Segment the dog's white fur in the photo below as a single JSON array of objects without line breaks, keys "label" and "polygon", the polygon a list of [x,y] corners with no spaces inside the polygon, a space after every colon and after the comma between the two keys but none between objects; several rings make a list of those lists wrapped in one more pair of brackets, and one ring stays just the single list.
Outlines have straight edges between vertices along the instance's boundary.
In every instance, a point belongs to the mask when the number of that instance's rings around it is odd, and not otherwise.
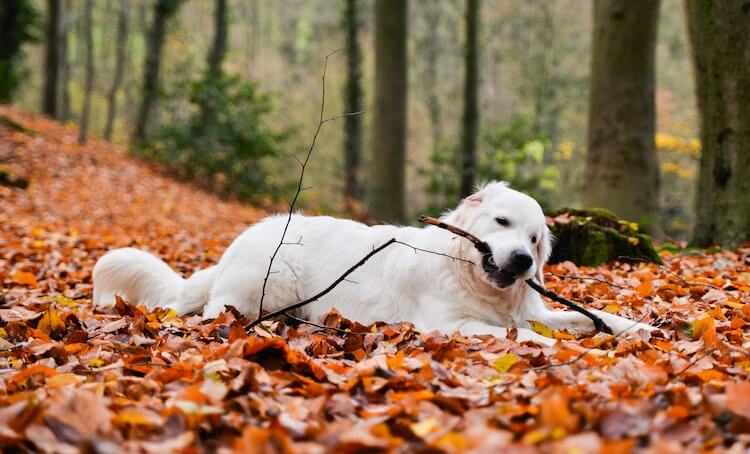
[{"label": "dog's white fur", "polygon": [[[502,269],[514,253],[526,253],[534,257],[531,267],[506,286],[493,281],[482,268],[480,255],[468,241],[437,227],[414,228],[385,225],[369,226],[353,221],[325,217],[293,216],[285,240],[301,244],[286,244],[278,251],[267,283],[264,310],[276,310],[319,293],[374,248],[392,238],[418,249],[395,243],[382,251],[321,299],[298,310],[295,315],[310,320],[317,319],[334,307],[345,316],[361,323],[410,321],[419,330],[505,337],[509,327],[518,327],[518,340],[532,340],[547,344],[555,342],[531,330],[529,321],[538,321],[552,328],[580,332],[594,330],[591,321],[577,312],[549,310],[538,294],[523,282],[530,277],[543,283],[543,267],[550,253],[550,237],[541,208],[533,198],[496,182],[485,186],[443,217],[444,221],[472,232],[491,246],[494,262]],[[250,227],[231,244],[217,265],[197,272],[187,279],[181,277],[155,256],[137,249],[125,248],[109,252],[98,261],[93,271],[95,304],[112,305],[117,294],[132,303],[150,307],[171,307],[180,315],[203,310],[203,318],[214,318],[229,305],[252,317],[257,316],[263,283],[271,256],[281,237],[287,215],[271,216]],[[654,328],[605,312],[592,310],[616,332]],[[474,262],[469,263],[418,250],[438,252]],[[499,225],[497,218],[507,219],[508,226]]]}]

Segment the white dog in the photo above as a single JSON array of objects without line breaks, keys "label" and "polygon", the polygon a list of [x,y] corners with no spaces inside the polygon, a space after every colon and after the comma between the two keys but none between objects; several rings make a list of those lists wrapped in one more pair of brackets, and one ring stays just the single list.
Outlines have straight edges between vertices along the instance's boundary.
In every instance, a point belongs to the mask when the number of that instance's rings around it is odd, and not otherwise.
[{"label": "white dog", "polygon": [[[550,237],[541,208],[531,197],[511,189],[504,183],[491,183],[467,198],[455,210],[442,217],[444,221],[473,233],[490,246],[493,260],[502,271],[491,277],[481,267],[481,257],[470,242],[438,227],[415,228],[386,225],[368,226],[357,222],[326,217],[293,216],[284,241],[300,243],[282,245],[275,259],[267,283],[263,309],[272,311],[303,300],[323,290],[371,250],[392,238],[411,246],[396,243],[374,256],[333,290],[319,300],[296,311],[298,317],[314,321],[334,307],[346,317],[364,324],[380,321],[392,322],[409,321],[420,331],[436,330],[447,334],[458,331],[465,335],[492,335],[505,338],[508,328],[517,327],[519,340],[532,340],[547,344],[555,342],[531,330],[529,321],[538,321],[552,328],[580,332],[594,330],[591,320],[577,312],[549,310],[536,292],[523,282],[530,277],[543,284],[543,266],[550,252]],[[197,272],[185,280],[152,254],[131,248],[110,251],[98,261],[93,272],[95,304],[112,305],[117,294],[132,303],[150,307],[172,307],[179,315],[203,310],[203,318],[214,318],[229,305],[252,317],[257,317],[264,279],[272,253],[280,241],[287,215],[271,216],[250,227],[231,244],[217,265]],[[616,332],[654,328],[606,312],[592,310]],[[425,252],[421,249],[464,259],[458,260]]]}]

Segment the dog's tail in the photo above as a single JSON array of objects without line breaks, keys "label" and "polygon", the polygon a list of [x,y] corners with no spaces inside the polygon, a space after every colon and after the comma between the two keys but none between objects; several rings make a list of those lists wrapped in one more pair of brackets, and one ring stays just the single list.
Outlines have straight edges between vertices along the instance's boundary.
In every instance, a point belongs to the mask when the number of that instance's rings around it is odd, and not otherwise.
[{"label": "dog's tail", "polygon": [[165,307],[171,308],[181,315],[202,310],[207,302],[216,270],[215,266],[196,272],[188,279],[184,279],[165,263],[150,253],[133,248],[124,248],[110,251],[98,260],[93,271],[93,280],[94,284],[93,299],[96,305],[109,306],[114,304],[116,294],[134,305],[144,305],[148,308]]}]

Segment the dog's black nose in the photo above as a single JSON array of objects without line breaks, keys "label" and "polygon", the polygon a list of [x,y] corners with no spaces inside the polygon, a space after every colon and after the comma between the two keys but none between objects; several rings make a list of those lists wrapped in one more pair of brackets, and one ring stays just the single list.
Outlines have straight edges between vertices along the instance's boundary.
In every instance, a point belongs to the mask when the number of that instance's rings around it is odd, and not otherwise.
[{"label": "dog's black nose", "polygon": [[529,269],[533,263],[533,259],[530,255],[523,251],[512,251],[506,270],[513,273],[517,275],[521,274]]}]

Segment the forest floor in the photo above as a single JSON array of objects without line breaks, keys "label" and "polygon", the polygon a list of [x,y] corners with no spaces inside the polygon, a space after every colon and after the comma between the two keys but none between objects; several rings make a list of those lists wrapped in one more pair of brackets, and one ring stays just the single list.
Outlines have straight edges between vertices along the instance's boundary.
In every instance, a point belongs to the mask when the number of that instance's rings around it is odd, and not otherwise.
[{"label": "forest floor", "polygon": [[163,176],[127,156],[126,151],[94,138],[85,146],[75,145],[77,130],[0,105],[0,113],[26,130],[0,125],[0,166],[30,179],[28,189],[0,187],[0,448],[56,452],[239,452],[497,452],[624,453],[640,448],[662,453],[730,450],[743,453],[750,443],[750,335],[750,249],[707,254],[664,255],[665,265],[642,264],[580,268],[568,263],[548,267],[548,286],[561,294],[596,307],[662,327],[660,334],[627,336],[597,335],[579,339],[562,332],[548,332],[561,340],[553,348],[488,337],[469,338],[417,332],[408,324],[360,326],[331,313],[325,323],[346,330],[323,332],[314,327],[273,322],[271,332],[260,329],[246,334],[240,314],[227,313],[210,322],[165,311],[149,312],[123,302],[107,310],[91,306],[91,270],[97,258],[109,248],[132,245],[152,250],[186,275],[215,261],[236,235],[267,211],[221,200]]}]

